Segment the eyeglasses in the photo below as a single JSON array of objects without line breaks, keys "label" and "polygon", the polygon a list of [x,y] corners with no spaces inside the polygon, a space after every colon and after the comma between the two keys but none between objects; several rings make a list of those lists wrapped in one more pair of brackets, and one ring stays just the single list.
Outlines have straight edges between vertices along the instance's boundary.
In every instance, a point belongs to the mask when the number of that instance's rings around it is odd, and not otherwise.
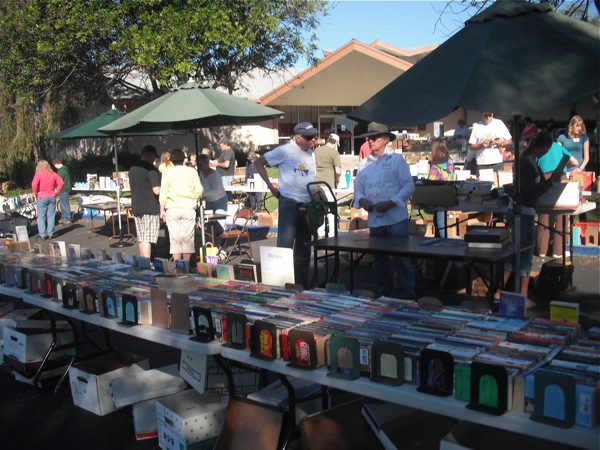
[{"label": "eyeglasses", "polygon": [[364,139],[367,139],[373,141],[377,140],[377,139],[382,137],[385,135],[379,134],[377,135],[368,136]]},{"label": "eyeglasses", "polygon": [[307,137],[300,135],[307,141],[312,141],[316,139],[316,136],[308,137]]}]

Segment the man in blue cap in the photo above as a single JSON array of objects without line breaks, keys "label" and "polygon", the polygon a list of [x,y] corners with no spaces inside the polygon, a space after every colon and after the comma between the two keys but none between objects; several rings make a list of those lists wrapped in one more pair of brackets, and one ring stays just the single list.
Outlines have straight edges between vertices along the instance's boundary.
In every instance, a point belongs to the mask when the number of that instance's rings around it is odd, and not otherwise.
[{"label": "man in blue cap", "polygon": [[[319,132],[310,122],[300,122],[294,127],[291,141],[268,152],[256,160],[254,164],[258,172],[273,195],[279,199],[279,210],[277,247],[292,248],[294,253],[294,262],[295,282],[305,288],[309,288],[310,249],[311,231],[306,223],[305,212],[299,211],[298,204],[312,201],[307,189],[307,184],[315,180],[316,169],[313,157],[313,149]],[[273,184],[269,178],[266,169],[266,165],[278,167],[278,185]]]}]

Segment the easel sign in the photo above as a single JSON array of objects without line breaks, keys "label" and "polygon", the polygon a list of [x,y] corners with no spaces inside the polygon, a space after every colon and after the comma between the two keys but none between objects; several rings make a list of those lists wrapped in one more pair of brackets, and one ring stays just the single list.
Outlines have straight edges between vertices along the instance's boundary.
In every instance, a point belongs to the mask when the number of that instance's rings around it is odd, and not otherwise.
[{"label": "easel sign", "polygon": [[15,228],[15,232],[17,239],[17,241],[25,241],[29,242],[29,238],[27,226],[25,225],[16,225]]},{"label": "easel sign", "polygon": [[260,248],[261,268],[261,275],[262,283],[267,285],[284,287],[286,283],[295,283],[294,275],[293,250],[289,248],[263,246]]}]

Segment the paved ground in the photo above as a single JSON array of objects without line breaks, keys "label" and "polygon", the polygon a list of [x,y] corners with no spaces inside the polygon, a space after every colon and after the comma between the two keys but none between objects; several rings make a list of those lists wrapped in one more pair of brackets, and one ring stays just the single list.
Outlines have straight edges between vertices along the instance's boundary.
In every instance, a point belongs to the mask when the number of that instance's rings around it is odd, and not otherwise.
[{"label": "paved ground", "polygon": [[[129,407],[103,417],[98,416],[74,406],[68,388],[63,388],[58,396],[53,395],[50,389],[37,390],[31,386],[15,381],[5,366],[0,372],[0,448],[8,450],[24,449],[58,448],[65,450],[114,450],[145,450],[158,448],[157,440],[135,441],[131,412]],[[590,257],[574,257],[574,287],[556,298],[579,301],[581,309],[581,321],[584,327],[600,326],[599,259]],[[150,356],[151,368],[179,362],[179,353],[167,347],[111,332],[111,339],[116,348]],[[110,249],[108,239],[113,230],[108,227],[101,229],[99,234],[91,234],[88,239],[89,222],[79,220],[68,226],[59,226],[56,231],[56,238],[94,250],[99,247]],[[462,273],[458,269],[450,279],[457,287],[441,293],[437,288],[437,280],[421,280],[419,294],[424,295],[434,295],[448,303],[458,303],[463,296],[458,295]],[[275,245],[275,237],[265,228],[255,228],[252,234],[252,241],[256,263],[260,261],[260,245]],[[370,265],[361,265],[356,272],[357,287],[369,288],[373,286],[373,273]],[[547,301],[537,298],[540,304],[530,312],[535,315],[548,316]],[[137,254],[137,245],[119,249]],[[348,269],[344,265],[342,282],[347,282]],[[536,257],[536,266],[538,270],[543,261]],[[237,257],[231,263],[236,264],[246,257]],[[341,261],[346,264],[346,258]]]}]

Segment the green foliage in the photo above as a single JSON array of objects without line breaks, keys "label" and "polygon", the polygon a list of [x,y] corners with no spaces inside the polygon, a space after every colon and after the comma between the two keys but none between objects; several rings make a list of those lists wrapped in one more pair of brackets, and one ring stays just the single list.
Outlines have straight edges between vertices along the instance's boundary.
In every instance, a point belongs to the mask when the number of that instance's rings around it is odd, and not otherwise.
[{"label": "green foliage", "polygon": [[115,1],[87,0],[20,0],[0,2],[0,156],[0,177],[14,177],[20,164],[29,164],[46,156],[49,135],[76,123],[80,111],[93,101],[108,103],[108,98],[127,85],[128,77],[133,73],[150,81],[152,88],[147,97],[159,95],[191,77],[216,87],[225,87],[231,92],[240,87],[240,77],[253,69],[260,68],[269,71],[290,67],[303,56],[313,62],[316,48],[314,30],[319,18],[327,14],[327,2],[323,0],[125,0]]}]

